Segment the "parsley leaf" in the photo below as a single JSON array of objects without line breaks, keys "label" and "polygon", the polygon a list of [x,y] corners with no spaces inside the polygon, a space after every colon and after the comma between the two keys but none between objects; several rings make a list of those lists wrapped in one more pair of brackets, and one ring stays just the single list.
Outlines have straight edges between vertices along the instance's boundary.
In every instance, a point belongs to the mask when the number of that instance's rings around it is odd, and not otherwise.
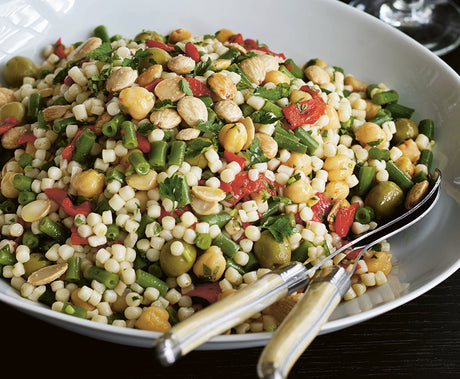
[{"label": "parsley leaf", "polygon": [[206,62],[200,61],[195,65],[194,74],[194,76],[202,76],[205,72],[209,70],[210,66],[212,65],[212,61],[211,58],[208,58]]},{"label": "parsley leaf", "polygon": [[150,123],[148,122],[144,122],[140,124],[138,128],[138,132],[143,135],[147,135],[148,134],[153,130],[156,128]]},{"label": "parsley leaf", "polygon": [[102,70],[101,71],[99,75],[92,75],[90,78],[90,82],[89,87],[92,91],[94,95],[97,95],[99,91],[103,90],[105,86],[105,83],[108,78],[112,72],[113,68],[113,64],[111,62],[110,66]]},{"label": "parsley leaf", "polygon": [[114,57],[112,57],[112,47],[110,42],[105,42],[101,44],[101,46],[95,49],[89,53],[89,58],[95,60],[109,63],[113,63]]},{"label": "parsley leaf", "polygon": [[228,71],[236,73],[240,75],[241,79],[237,84],[236,86],[238,90],[248,89],[252,89],[253,87],[252,83],[251,82],[241,70],[236,63],[231,64],[227,69]]},{"label": "parsley leaf", "polygon": [[124,67],[130,67],[135,70],[139,69],[139,65],[141,60],[153,55],[152,53],[146,50],[140,49],[138,49],[135,53],[135,55],[131,58],[124,58],[122,65]]},{"label": "parsley leaf", "polygon": [[212,121],[209,121],[205,122],[202,120],[198,120],[198,124],[193,127],[195,128],[206,133],[217,134],[219,133],[223,126],[223,122],[218,122],[216,123]]},{"label": "parsley leaf", "polygon": [[175,173],[173,176],[166,178],[163,182],[159,184],[159,188],[160,196],[165,197],[177,203],[178,207],[181,207],[191,202],[191,197],[189,188],[185,177],[179,175]]},{"label": "parsley leaf", "polygon": [[68,74],[68,71],[73,67],[79,64],[84,58],[83,58],[69,62],[57,73],[53,79],[52,83],[55,84],[63,83],[65,78]]},{"label": "parsley leaf", "polygon": [[253,93],[253,95],[262,97],[268,100],[275,101],[280,99],[284,97],[288,97],[289,96],[291,91],[290,86],[288,83],[280,83],[274,88],[268,88],[264,86],[260,86],[256,87]]},{"label": "parsley leaf", "polygon": [[153,110],[156,111],[168,108],[175,108],[176,106],[171,103],[173,102],[169,99],[164,99],[166,100],[157,100],[155,103]]},{"label": "parsley leaf", "polygon": [[270,216],[262,225],[261,223],[261,228],[268,229],[271,233],[277,242],[283,242],[284,237],[289,237],[296,233],[297,229],[295,226],[295,221],[294,214],[290,213],[277,216]]},{"label": "parsley leaf", "polygon": [[253,120],[254,123],[263,124],[271,124],[279,120],[279,118],[275,117],[273,113],[263,110],[252,113],[249,117]]},{"label": "parsley leaf", "polygon": [[190,88],[189,84],[185,79],[181,79],[178,84],[180,90],[185,93],[185,94],[189,96],[193,96],[193,93],[191,89]]},{"label": "parsley leaf", "polygon": [[185,159],[190,159],[195,157],[199,155],[205,151],[208,147],[212,145],[212,142],[204,139],[197,138],[189,142],[185,152]]},{"label": "parsley leaf", "polygon": [[264,153],[260,145],[258,138],[256,137],[246,151],[247,156],[248,154],[249,162],[249,167],[250,167],[255,164],[258,163],[268,162],[270,160],[266,157],[265,157]]}]

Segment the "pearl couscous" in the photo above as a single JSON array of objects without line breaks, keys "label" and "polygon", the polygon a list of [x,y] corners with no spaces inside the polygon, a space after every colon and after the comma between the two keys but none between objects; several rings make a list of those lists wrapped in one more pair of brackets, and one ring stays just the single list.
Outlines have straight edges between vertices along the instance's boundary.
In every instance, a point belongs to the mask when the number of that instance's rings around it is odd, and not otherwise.
[{"label": "pearl couscous", "polygon": [[[23,297],[48,304],[53,310],[108,324],[163,332],[203,307],[255,281],[269,271],[292,260],[314,266],[348,240],[377,227],[378,223],[417,202],[426,192],[432,157],[433,121],[425,119],[417,124],[411,120],[414,110],[398,103],[398,93],[382,84],[366,84],[343,69],[314,58],[302,66],[259,43],[225,28],[211,35],[193,36],[187,29],[178,29],[165,36],[145,30],[133,38],[109,37],[104,27],[98,27],[88,40],[64,46],[60,39],[44,48],[44,61],[37,65],[24,56],[9,59],[2,74],[8,87],[0,88],[0,125],[2,162],[0,216],[0,272]],[[345,300],[364,294],[367,287],[383,285],[392,266],[389,243],[383,241],[362,257]],[[274,330],[281,321],[273,306],[232,329],[237,333]],[[352,267],[355,251],[336,255],[327,263]]]}]

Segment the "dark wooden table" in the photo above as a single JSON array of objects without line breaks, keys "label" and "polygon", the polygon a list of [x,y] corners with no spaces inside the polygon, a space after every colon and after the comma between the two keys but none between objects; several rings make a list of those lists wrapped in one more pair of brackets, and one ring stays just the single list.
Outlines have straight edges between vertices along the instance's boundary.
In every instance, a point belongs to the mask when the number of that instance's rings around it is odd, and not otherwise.
[{"label": "dark wooden table", "polygon": [[[435,288],[411,302],[368,321],[343,330],[318,337],[302,356],[292,370],[290,378],[311,377],[315,378],[356,377],[366,376],[379,377],[460,378],[460,276],[458,272]],[[256,378],[256,365],[261,348],[224,351],[200,351],[189,354],[172,367],[163,369],[154,359],[150,350],[119,345],[100,341],[58,328],[28,316],[0,302],[0,361],[2,378],[10,373],[11,377],[24,378],[33,375],[50,378],[198,378]],[[442,58],[460,73],[460,48]]]}]

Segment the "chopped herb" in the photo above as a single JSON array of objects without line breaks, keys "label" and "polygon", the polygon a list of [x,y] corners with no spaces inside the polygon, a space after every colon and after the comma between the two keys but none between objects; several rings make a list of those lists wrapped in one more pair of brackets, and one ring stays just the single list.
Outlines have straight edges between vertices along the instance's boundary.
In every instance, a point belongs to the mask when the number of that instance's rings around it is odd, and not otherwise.
[{"label": "chopped herb", "polygon": [[291,213],[278,216],[270,216],[261,226],[261,227],[269,230],[277,242],[283,242],[283,238],[291,236],[297,232],[295,221],[294,214]]},{"label": "chopped herb", "polygon": [[65,78],[68,74],[68,71],[73,67],[79,64],[84,58],[82,58],[77,60],[69,62],[57,73],[53,79],[53,84],[56,84],[63,83],[63,82]]},{"label": "chopped herb", "polygon": [[89,87],[92,91],[94,95],[97,95],[100,91],[104,89],[106,81],[112,72],[113,68],[113,64],[111,62],[110,66],[102,70],[101,71],[99,75],[92,75],[90,78],[90,82]]},{"label": "chopped herb", "polygon": [[160,196],[165,197],[175,202],[177,201],[177,205],[180,207],[190,203],[191,199],[189,188],[185,177],[181,176],[175,173],[173,176],[166,178],[163,182],[159,184],[159,188]]},{"label": "chopped herb", "polygon": [[180,90],[185,93],[185,94],[189,96],[193,96],[193,93],[191,89],[190,88],[189,84],[185,79],[181,79],[178,84]]},{"label": "chopped herb", "polygon": [[212,145],[212,142],[204,139],[194,139],[188,143],[185,153],[185,159],[190,159],[195,157],[199,155],[205,151]]},{"label": "chopped herb", "polygon": [[267,111],[261,110],[262,111],[258,111],[251,114],[250,117],[253,121],[254,122],[260,124],[271,124],[279,120],[279,118],[275,117],[272,113]]},{"label": "chopped herb", "polygon": [[89,53],[89,58],[95,60],[104,62],[111,63],[117,58],[120,58],[115,54],[113,57],[112,52],[112,47],[110,42],[105,42],[101,44],[101,46],[95,49]]},{"label": "chopped herb", "polygon": [[176,108],[176,106],[171,103],[173,102],[169,99],[164,99],[166,100],[157,100],[155,103],[153,110],[156,111],[168,108]]},{"label": "chopped herb", "polygon": [[195,128],[206,133],[217,134],[219,133],[223,126],[224,125],[220,122],[214,123],[216,122],[210,121],[204,122],[203,120],[199,120]]},{"label": "chopped herb", "polygon": [[250,145],[248,149],[247,148],[246,153],[249,159],[249,167],[253,166],[255,164],[260,163],[267,162],[270,160],[266,157],[265,157],[264,153],[260,145],[258,138],[256,137]]},{"label": "chopped herb", "polygon": [[211,58],[208,58],[206,62],[200,61],[196,64],[194,71],[194,76],[202,76],[205,72],[209,70],[210,66],[212,65],[212,61]]},{"label": "chopped herb", "polygon": [[143,135],[147,135],[149,133],[156,128],[150,123],[148,122],[144,122],[140,124],[137,131],[141,134]]},{"label": "chopped herb", "polygon": [[259,86],[254,90],[253,95],[262,97],[269,100],[274,101],[281,99],[281,98],[289,96],[290,92],[291,92],[290,85],[291,84],[285,83],[280,83],[274,88],[268,88],[264,86]]},{"label": "chopped herb", "polygon": [[124,58],[122,65],[124,67],[130,67],[136,71],[139,67],[140,61],[153,55],[152,53],[146,50],[140,49],[138,49],[135,53],[135,55],[131,58]]}]

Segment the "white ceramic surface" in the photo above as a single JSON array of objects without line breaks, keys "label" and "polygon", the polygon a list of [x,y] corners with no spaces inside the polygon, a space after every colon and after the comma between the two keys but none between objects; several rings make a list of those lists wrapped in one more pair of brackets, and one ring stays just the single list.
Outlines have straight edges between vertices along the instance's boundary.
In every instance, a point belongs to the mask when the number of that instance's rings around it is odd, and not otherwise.
[{"label": "white ceramic surface", "polygon": [[[177,0],[173,3],[148,0],[144,1],[43,0],[39,1],[12,0],[0,2],[0,69],[9,57],[21,54],[38,60],[42,47],[61,38],[64,44],[86,39],[96,25],[105,24],[110,33],[133,36],[143,29],[155,30],[165,34],[182,26],[197,34],[213,33],[223,27],[240,32],[247,38],[253,38],[268,44],[273,51],[283,52],[301,65],[311,58],[319,57],[368,83],[383,82],[399,91],[401,103],[416,108],[414,119],[433,118],[437,124],[435,163],[443,172],[443,187],[441,200],[431,214],[418,224],[391,240],[392,250],[396,264],[386,285],[369,291],[360,298],[341,304],[323,328],[322,333],[334,331],[363,321],[390,310],[415,298],[440,283],[460,267],[460,235],[457,224],[460,207],[460,108],[460,77],[437,57],[404,35],[369,16],[334,0],[301,0],[280,2],[275,0],[234,0],[226,2],[199,0]],[[104,325],[55,312],[41,305],[23,299],[4,281],[0,280],[0,300],[34,316],[70,330],[97,338],[122,344],[147,347],[158,334],[139,330],[127,329]],[[227,349],[264,345],[271,333],[219,336],[204,345],[202,349]]]}]

